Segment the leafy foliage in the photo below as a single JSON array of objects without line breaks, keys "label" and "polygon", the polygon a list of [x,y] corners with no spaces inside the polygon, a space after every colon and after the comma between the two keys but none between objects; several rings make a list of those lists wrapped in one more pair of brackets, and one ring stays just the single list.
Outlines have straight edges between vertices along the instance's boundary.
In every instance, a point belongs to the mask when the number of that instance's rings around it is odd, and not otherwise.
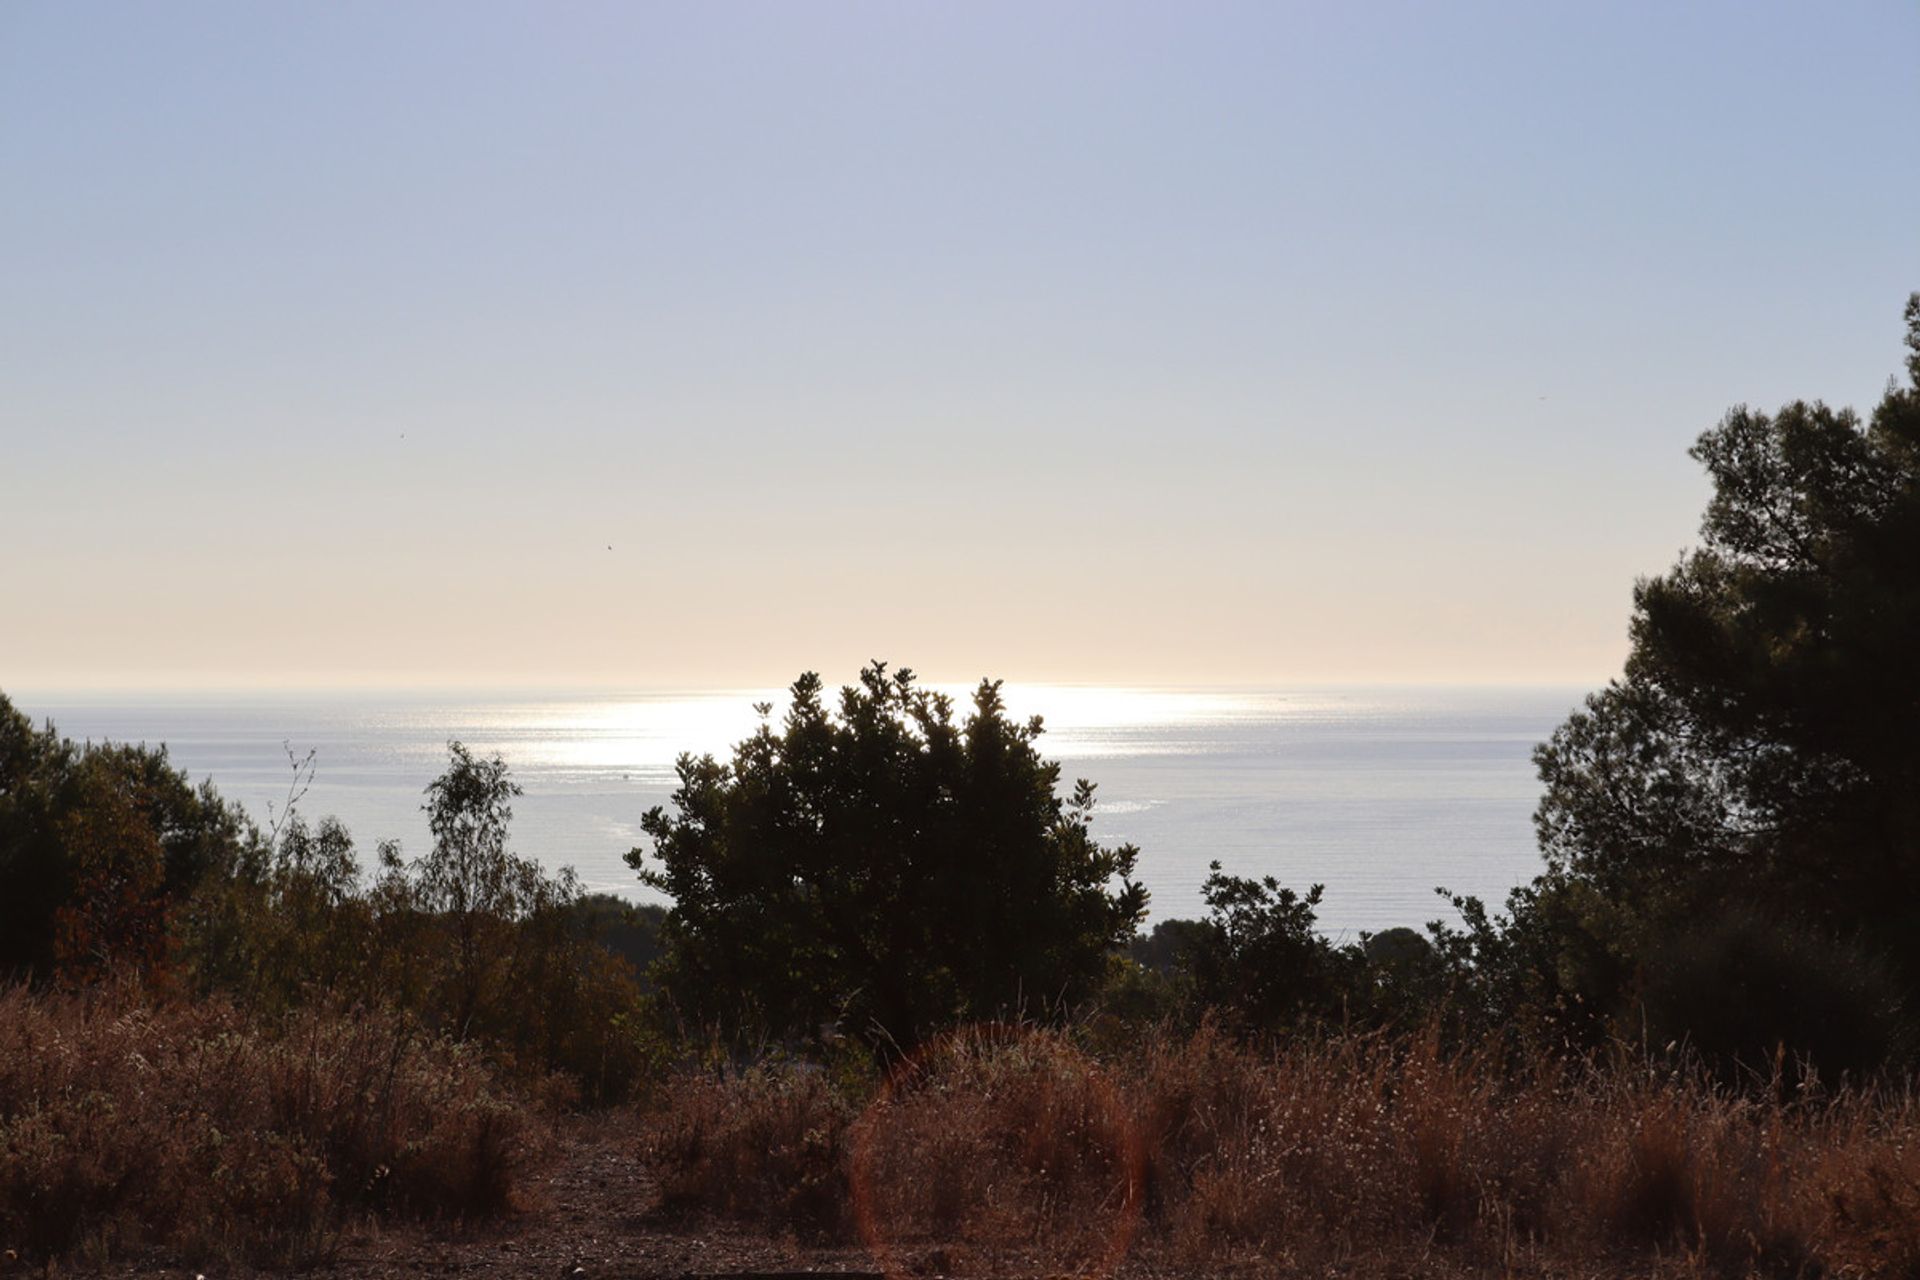
[{"label": "leafy foliage", "polygon": [[1130,948],[1127,971],[1115,975],[1103,1002],[1108,1011],[1138,1022],[1169,1018],[1191,1029],[1209,1021],[1247,1036],[1330,1027],[1418,1028],[1453,1015],[1461,1005],[1460,989],[1471,977],[1466,965],[1411,928],[1397,927],[1344,944],[1334,944],[1316,927],[1323,886],[1314,885],[1303,895],[1271,878],[1228,876],[1215,861],[1201,891],[1209,912],[1203,920],[1164,920]]},{"label": "leafy foliage", "polygon": [[426,809],[434,842],[431,852],[414,868],[413,906],[437,917],[451,939],[443,980],[451,995],[453,1025],[463,1033],[470,1029],[483,1001],[495,987],[510,954],[511,932],[518,922],[578,895],[571,882],[553,885],[538,864],[511,852],[508,839],[512,799],[522,794],[500,757],[478,760],[461,744],[452,742],[448,769],[428,786]]},{"label": "leafy foliage", "polygon": [[1008,719],[997,682],[982,682],[966,719],[956,720],[951,700],[876,662],[828,708],[819,676],[804,674],[792,687],[792,704],[780,728],[768,723],[736,747],[730,761],[682,756],[673,814],[656,808],[643,821],[654,848],[628,855],[644,881],[674,901],[664,924],[666,988],[686,1015],[733,1029],[811,1038],[827,1023],[878,1031],[905,1045],[944,1025],[1060,998],[1091,986],[1104,970],[1107,952],[1127,942],[1145,908],[1146,892],[1132,880],[1134,847],[1103,848],[1090,835],[1094,787],[1082,780],[1067,801],[1057,795],[1060,767],[1041,758],[1035,746],[1043,725]]},{"label": "leafy foliage", "polygon": [[119,967],[150,973],[166,960],[170,909],[198,887],[225,875],[246,856],[256,837],[243,815],[223,802],[209,784],[196,788],[168,761],[165,747],[73,744],[48,727],[38,730],[0,694],[0,975],[46,982],[63,970],[76,981]]},{"label": "leafy foliage", "polygon": [[[1623,678],[1592,698],[1537,755],[1546,791],[1538,815],[1550,866],[1629,898],[1680,892],[1703,870],[1737,878],[1783,905],[1837,926],[1866,922],[1888,940],[1909,923],[1920,879],[1920,507],[1920,383],[1889,389],[1867,426],[1852,411],[1794,402],[1772,417],[1742,407],[1730,412],[1693,450],[1715,483],[1698,549],[1636,589],[1631,655]],[[1920,294],[1908,304],[1908,342],[1920,369]]]},{"label": "leafy foliage", "polygon": [[[1693,451],[1714,482],[1699,545],[1666,574],[1638,583],[1624,676],[1590,698],[1535,754],[1545,790],[1536,819],[1548,871],[1510,899],[1504,921],[1469,913],[1468,929],[1442,940],[1458,956],[1470,956],[1499,1015],[1554,1022],[1573,1041],[1593,1044],[1672,959],[1670,944],[1731,900],[1779,924],[1835,962],[1865,946],[1865,966],[1842,986],[1872,985],[1874,956],[1888,958],[1907,987],[1920,978],[1920,654],[1920,294],[1907,307],[1910,385],[1891,385],[1867,424],[1851,411],[1796,401],[1772,416],[1740,406],[1702,436]],[[1696,977],[1733,969],[1695,966]]]},{"label": "leafy foliage", "polygon": [[1201,891],[1210,914],[1188,941],[1184,960],[1200,1005],[1224,1011],[1231,1020],[1252,1029],[1269,1029],[1338,1016],[1357,957],[1335,948],[1314,926],[1324,887],[1316,884],[1303,895],[1281,886],[1273,876],[1257,879],[1228,876],[1215,861]]},{"label": "leafy foliage", "polygon": [[1869,952],[1794,921],[1765,916],[1738,904],[1683,931],[1670,931],[1657,941],[1649,956],[1641,1003],[1648,1038],[1656,1044],[1683,1043],[1723,1072],[1797,1071],[1800,1061],[1809,1059],[1828,1074],[1871,1070],[1901,1047],[1900,991],[1896,978]]}]

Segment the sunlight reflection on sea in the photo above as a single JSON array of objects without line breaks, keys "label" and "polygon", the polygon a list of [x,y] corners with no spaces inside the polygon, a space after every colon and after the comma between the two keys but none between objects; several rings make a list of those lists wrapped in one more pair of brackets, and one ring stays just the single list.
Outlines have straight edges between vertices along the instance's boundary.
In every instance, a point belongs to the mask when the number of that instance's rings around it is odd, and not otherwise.
[{"label": "sunlight reflection on sea", "polygon": [[[1155,918],[1199,913],[1198,889],[1213,858],[1237,873],[1328,885],[1321,923],[1335,933],[1427,920],[1444,913],[1435,885],[1496,898],[1537,870],[1530,815],[1538,792],[1529,754],[1578,700],[1578,690],[1530,688],[1342,688],[1215,690],[1011,684],[1003,691],[1012,714],[1044,716],[1043,751],[1062,762],[1065,779],[1087,776],[1099,784],[1096,830],[1105,840],[1137,842]],[[168,743],[175,762],[261,815],[284,802],[289,771],[284,745],[316,752],[318,772],[302,811],[340,816],[368,851],[379,838],[396,837],[413,853],[426,847],[420,792],[443,765],[449,738],[504,755],[527,792],[516,806],[516,846],[552,865],[573,864],[590,887],[641,896],[621,856],[641,840],[640,816],[669,798],[680,753],[722,753],[757,726],[756,701],[785,705],[778,690],[543,695],[344,693],[190,697],[178,694],[20,697],[21,709],[73,736]],[[965,715],[971,688],[955,687],[956,714]]]}]

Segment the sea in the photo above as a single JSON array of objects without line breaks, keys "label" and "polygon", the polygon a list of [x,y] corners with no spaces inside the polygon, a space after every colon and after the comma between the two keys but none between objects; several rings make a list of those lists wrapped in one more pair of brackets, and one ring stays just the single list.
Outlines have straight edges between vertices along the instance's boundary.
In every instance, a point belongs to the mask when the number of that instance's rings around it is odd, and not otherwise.
[{"label": "sea", "polygon": [[[1043,753],[1063,764],[1063,787],[1080,777],[1096,782],[1095,836],[1139,846],[1137,874],[1151,892],[1150,920],[1203,915],[1201,886],[1215,860],[1230,874],[1273,878],[1298,890],[1325,885],[1318,923],[1333,938],[1455,916],[1437,888],[1497,901],[1540,870],[1531,817],[1540,792],[1530,754],[1579,703],[1583,689],[1485,686],[1207,689],[1010,685],[1003,692],[1014,715],[1044,717]],[[783,703],[780,690],[702,690],[580,693],[113,693],[14,695],[19,710],[75,739],[165,743],[175,766],[214,785],[264,824],[294,805],[309,820],[332,814],[348,826],[368,863],[379,840],[396,839],[414,855],[429,847],[422,792],[445,766],[449,741],[504,758],[525,793],[514,805],[513,847],[551,867],[572,866],[588,888],[651,901],[623,857],[646,842],[640,823],[648,808],[669,805],[680,754],[723,754],[758,725],[755,702]],[[295,763],[311,755],[310,786],[294,797]]]}]

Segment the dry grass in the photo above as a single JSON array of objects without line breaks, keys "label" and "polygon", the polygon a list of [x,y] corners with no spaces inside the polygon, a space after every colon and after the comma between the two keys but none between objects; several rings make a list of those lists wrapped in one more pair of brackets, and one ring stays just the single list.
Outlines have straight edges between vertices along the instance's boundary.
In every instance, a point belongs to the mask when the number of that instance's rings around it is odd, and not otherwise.
[{"label": "dry grass", "polygon": [[539,1136],[526,1111],[496,1091],[489,1071],[465,1049],[421,1034],[405,1019],[389,1014],[302,1012],[269,1029],[218,1003],[156,1008],[122,995],[37,996],[16,988],[0,990],[0,1244],[27,1258],[93,1257],[141,1245],[161,1246],[199,1257],[233,1257],[263,1263],[302,1262],[323,1256],[344,1220],[362,1214],[471,1218],[507,1209]]},{"label": "dry grass", "polygon": [[694,1073],[682,1076],[656,1101],[660,1109],[646,1139],[646,1158],[659,1170],[661,1207],[670,1214],[695,1210],[831,1238],[852,1229],[845,1177],[851,1108],[819,1073],[781,1067],[755,1068],[724,1080]]},{"label": "dry grass", "polygon": [[1130,1240],[1188,1267],[1216,1268],[1251,1259],[1316,1268],[1413,1253],[1470,1270],[1777,1275],[1920,1276],[1920,1106],[1908,1091],[1734,1093],[1693,1074],[1636,1062],[1591,1069],[1442,1052],[1432,1039],[1353,1038],[1260,1053],[1205,1030],[1191,1039],[1151,1038],[1130,1053],[1096,1064],[1052,1033],[976,1034],[937,1045],[888,1082],[852,1098],[816,1072],[790,1068],[682,1078],[655,1123],[649,1152],[674,1203],[761,1224],[865,1237],[880,1250],[947,1244],[946,1270],[992,1269],[1007,1250],[1078,1271],[1105,1272]]}]

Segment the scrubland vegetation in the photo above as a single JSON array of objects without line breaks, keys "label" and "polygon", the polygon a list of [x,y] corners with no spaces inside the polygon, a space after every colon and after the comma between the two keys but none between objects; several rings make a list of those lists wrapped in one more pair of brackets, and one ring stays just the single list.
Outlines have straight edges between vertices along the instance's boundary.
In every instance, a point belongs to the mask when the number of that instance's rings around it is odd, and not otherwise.
[{"label": "scrubland vegetation", "polygon": [[1434,1035],[1337,1035],[1256,1047],[1210,1026],[1194,1033],[1139,1036],[1126,1048],[1091,1054],[1073,1031],[978,1029],[944,1042],[877,1084],[782,1065],[679,1077],[649,1147],[668,1205],[732,1215],[768,1229],[862,1239],[887,1263],[937,1247],[964,1266],[1028,1273],[1104,1271],[1128,1245],[1166,1265],[1198,1273],[1254,1259],[1313,1272],[1344,1262],[1366,1271],[1420,1257],[1444,1269],[1565,1273],[1912,1274],[1920,1267],[1920,1104],[1904,1086],[1838,1087],[1773,1075],[1742,1084],[1717,1080],[1688,1062],[1635,1058],[1504,1057],[1484,1050],[1446,1051]]},{"label": "scrubland vegetation", "polygon": [[356,1215],[472,1218],[513,1208],[516,1183],[540,1149],[544,1125],[526,1099],[505,1087],[475,1046],[424,1033],[413,1020],[388,1010],[315,1006],[275,1019],[244,1012],[227,1000],[158,1001],[139,991],[111,987],[79,993],[0,992],[0,1241],[30,1259],[109,1257],[126,1245],[161,1245],[193,1257],[237,1258],[261,1264],[309,1262],[325,1254],[337,1229]]},{"label": "scrubland vegetation", "polygon": [[76,745],[29,724],[0,699],[0,939],[13,985],[0,986],[0,1247],[27,1261],[111,1257],[131,1247],[163,1247],[188,1257],[299,1264],[324,1256],[349,1225],[376,1219],[473,1220],[507,1213],[558,1109],[615,1103],[658,1074],[664,1043],[633,964],[617,953],[653,931],[632,907],[583,895],[570,875],[550,875],[506,847],[514,788],[501,762],[477,760],[458,746],[425,799],[435,846],[413,863],[386,846],[369,880],[346,831],[330,818],[312,826],[286,810],[268,830],[169,767],[163,748]]},{"label": "scrubland vegetation", "polygon": [[1920,1275],[1920,623],[1920,295],[1908,305],[1911,385],[1891,387],[1868,423],[1818,404],[1731,413],[1696,446],[1716,486],[1699,549],[1637,588],[1627,669],[1540,747],[1542,874],[1498,908],[1456,897],[1454,918],[1335,945],[1315,929],[1320,892],[1214,870],[1202,920],[1146,922],[1133,849],[1094,839],[1095,793],[1040,755],[1041,723],[1011,721],[991,681],[962,709],[878,662],[832,700],[816,675],[726,759],[683,757],[672,808],[649,812],[632,864],[673,906],[648,913],[590,896],[512,849],[509,771],[456,745],[423,799],[434,843],[416,860],[385,844],[367,868],[342,825],[285,808],[264,827],[172,768],[163,748],[72,744],[0,701],[0,1062],[0,1245],[26,1264],[97,1260],[134,1247],[286,1265],[317,1259],[355,1221],[496,1219],[517,1207],[554,1115],[571,1108],[631,1107],[665,1210],[867,1244],[890,1270],[911,1249],[932,1270],[1109,1269],[1131,1248],[1183,1269],[1381,1267],[1415,1261],[1468,1270]]}]

